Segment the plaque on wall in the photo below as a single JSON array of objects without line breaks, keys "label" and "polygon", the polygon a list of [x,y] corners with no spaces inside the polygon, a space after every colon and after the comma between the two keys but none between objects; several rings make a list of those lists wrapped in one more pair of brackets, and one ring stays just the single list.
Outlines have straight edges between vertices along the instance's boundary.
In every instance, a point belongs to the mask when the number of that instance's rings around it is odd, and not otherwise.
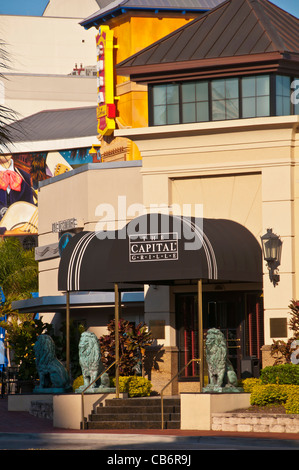
[{"label": "plaque on wall", "polygon": [[153,340],[154,339],[165,339],[165,321],[163,320],[150,320],[149,323],[149,330],[151,331]]},{"label": "plaque on wall", "polygon": [[286,337],[288,336],[287,331],[287,318],[270,318],[270,337],[273,338],[277,338]]}]

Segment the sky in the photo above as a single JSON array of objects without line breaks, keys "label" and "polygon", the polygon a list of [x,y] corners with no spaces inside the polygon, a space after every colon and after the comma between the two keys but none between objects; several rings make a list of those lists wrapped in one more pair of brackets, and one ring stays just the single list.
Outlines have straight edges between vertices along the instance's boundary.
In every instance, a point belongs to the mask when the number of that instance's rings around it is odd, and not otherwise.
[{"label": "sky", "polygon": [[[0,14],[41,16],[49,0],[0,0]],[[275,4],[281,8],[287,11],[295,16],[299,18],[299,0],[270,0]]]}]

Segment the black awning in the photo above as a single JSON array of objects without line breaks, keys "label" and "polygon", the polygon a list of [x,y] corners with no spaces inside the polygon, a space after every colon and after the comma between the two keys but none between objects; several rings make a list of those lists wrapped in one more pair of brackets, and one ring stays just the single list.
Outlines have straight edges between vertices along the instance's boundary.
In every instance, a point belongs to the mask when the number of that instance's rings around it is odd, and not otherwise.
[{"label": "black awning", "polygon": [[262,255],[261,248],[256,238],[243,226],[233,221],[221,219],[196,219],[158,214],[148,214],[134,219],[121,230],[113,232],[81,232],[72,238],[62,253],[58,278],[58,290],[63,291],[97,291],[112,290],[115,282],[128,289],[128,285],[153,283],[160,284],[183,280],[196,280],[200,279],[239,282],[262,282]]}]

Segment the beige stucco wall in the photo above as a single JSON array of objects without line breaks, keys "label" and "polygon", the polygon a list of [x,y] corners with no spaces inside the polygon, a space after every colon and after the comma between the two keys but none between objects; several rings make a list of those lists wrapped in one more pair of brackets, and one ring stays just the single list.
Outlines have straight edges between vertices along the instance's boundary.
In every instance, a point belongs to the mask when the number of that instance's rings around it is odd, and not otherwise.
[{"label": "beige stucco wall", "polygon": [[276,287],[270,282],[267,268],[264,262],[264,306],[265,344],[271,344],[269,324],[270,318],[287,318],[289,301],[298,296],[299,281],[295,268],[298,262],[295,240],[298,233],[298,137],[297,132],[299,120],[297,116],[278,117],[154,127],[142,129],[117,130],[116,135],[130,137],[138,146],[143,159],[143,200],[148,210],[153,204],[160,205],[202,203],[204,217],[223,217],[237,221],[249,229],[260,243],[260,237],[270,228],[281,237],[283,244],[281,265],[279,269],[280,281]]},{"label": "beige stucco wall", "polygon": [[0,94],[1,103],[17,113],[17,118],[21,119],[41,111],[48,109],[55,109],[74,108],[86,106],[96,106],[96,96],[97,90],[96,77],[85,76],[83,77],[68,75],[49,75],[13,74],[9,73],[4,75],[3,80],[0,80],[0,88],[2,84],[2,95]]},{"label": "beige stucco wall", "polygon": [[[77,0],[63,3],[59,9],[58,1],[49,6],[48,16],[36,17],[32,16],[0,15],[0,24],[1,36],[8,58],[7,67],[2,69],[5,79],[0,82],[0,104],[13,109],[17,114],[17,120],[45,109],[51,109],[91,105],[96,105],[97,97],[96,78],[90,79],[86,77],[72,77],[71,74],[76,65],[91,66],[96,66],[96,46],[95,29],[85,30],[78,22],[89,15],[92,7],[92,0],[88,2],[80,2]],[[76,15],[81,9],[82,17],[78,19]]]},{"label": "beige stucco wall", "polygon": [[96,61],[95,38],[95,30],[86,30],[80,25],[78,18],[17,16],[0,15],[0,21],[1,37],[5,44],[5,48],[9,58],[10,72],[16,73],[45,74],[61,74],[66,75],[71,73],[76,62],[79,66],[81,62],[84,66],[91,65],[95,65]]},{"label": "beige stucco wall", "polygon": [[[64,175],[50,180],[40,188],[38,195],[39,215],[39,234],[38,241],[39,247],[53,244],[58,242],[58,233],[52,233],[52,223],[67,219],[74,218],[81,222],[83,230],[94,230],[100,228],[96,225],[102,220],[104,224],[102,228],[108,227],[117,229],[123,226],[134,217],[134,212],[129,210],[133,204],[142,204],[142,185],[140,171],[140,167],[130,163],[123,162],[119,165],[107,164],[103,165],[99,164],[87,165]],[[57,278],[59,263],[59,257],[39,262],[39,295],[58,295],[57,284]]]}]

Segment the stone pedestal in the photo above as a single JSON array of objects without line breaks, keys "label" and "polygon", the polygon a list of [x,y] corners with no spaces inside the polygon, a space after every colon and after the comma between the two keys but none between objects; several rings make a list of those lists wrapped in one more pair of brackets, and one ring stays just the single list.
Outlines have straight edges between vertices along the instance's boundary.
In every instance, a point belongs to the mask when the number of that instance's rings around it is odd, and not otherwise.
[{"label": "stone pedestal", "polygon": [[181,430],[212,430],[212,413],[230,412],[231,411],[246,408],[250,405],[250,393],[227,393],[223,394],[193,393],[181,393]]}]

